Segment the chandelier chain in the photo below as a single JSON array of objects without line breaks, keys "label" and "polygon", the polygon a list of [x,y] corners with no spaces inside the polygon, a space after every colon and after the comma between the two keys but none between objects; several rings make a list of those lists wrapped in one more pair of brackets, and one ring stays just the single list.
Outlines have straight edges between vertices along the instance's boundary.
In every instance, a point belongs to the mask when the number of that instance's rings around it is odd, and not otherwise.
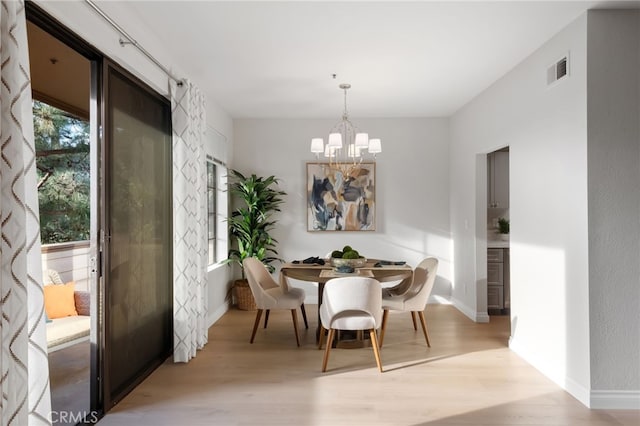
[{"label": "chandelier chain", "polygon": [[345,87],[343,90],[344,90],[344,107],[343,118],[348,120],[347,100],[347,92],[348,88]]}]

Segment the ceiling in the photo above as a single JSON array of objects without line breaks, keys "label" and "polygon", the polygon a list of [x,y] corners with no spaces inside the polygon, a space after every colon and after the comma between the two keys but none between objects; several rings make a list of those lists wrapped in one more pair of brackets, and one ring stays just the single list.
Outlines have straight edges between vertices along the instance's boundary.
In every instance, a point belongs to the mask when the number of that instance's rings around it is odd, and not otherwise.
[{"label": "ceiling", "polygon": [[28,39],[32,89],[34,98],[48,103],[85,119],[89,119],[90,81],[91,72],[89,60],[79,54],[32,23],[27,21],[27,33]]},{"label": "ceiling", "polygon": [[341,112],[344,98],[337,84],[345,82],[353,84],[347,99],[350,112],[355,117],[400,117],[449,116],[498,79],[587,9],[604,2],[343,2],[213,2],[141,1],[128,4],[171,54],[184,72],[233,117],[337,117]]},{"label": "ceiling", "polygon": [[[403,2],[319,2],[297,1],[282,2],[158,1],[130,1],[119,4],[136,17],[170,54],[174,64],[164,64],[171,69],[179,69],[234,118],[280,118],[337,117],[342,113],[343,95],[338,85],[343,82],[352,84],[348,97],[349,112],[355,117],[448,117],[480,93],[586,10],[593,7],[638,7],[639,2],[573,1],[564,2],[516,1],[480,2],[441,2],[425,1]],[[108,12],[110,1],[99,1],[98,5]],[[125,28],[134,35],[140,28]]]}]

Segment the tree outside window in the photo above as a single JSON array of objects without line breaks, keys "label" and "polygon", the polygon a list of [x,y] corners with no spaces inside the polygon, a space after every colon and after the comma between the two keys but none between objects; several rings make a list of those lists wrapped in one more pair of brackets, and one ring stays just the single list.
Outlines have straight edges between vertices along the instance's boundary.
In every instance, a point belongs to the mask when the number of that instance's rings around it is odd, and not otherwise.
[{"label": "tree outside window", "polygon": [[90,173],[89,150],[89,122],[55,107],[40,101],[33,101],[34,127],[40,218],[41,240],[42,244],[46,244],[88,240],[90,227]]}]

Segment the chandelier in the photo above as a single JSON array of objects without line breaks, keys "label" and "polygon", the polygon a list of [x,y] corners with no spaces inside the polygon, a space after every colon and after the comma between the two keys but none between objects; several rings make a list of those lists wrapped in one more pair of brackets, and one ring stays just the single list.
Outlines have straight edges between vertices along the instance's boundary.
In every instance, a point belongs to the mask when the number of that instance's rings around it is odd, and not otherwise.
[{"label": "chandelier", "polygon": [[352,86],[349,84],[340,84],[338,87],[344,91],[344,111],[341,120],[332,129],[329,135],[326,145],[323,138],[313,138],[311,142],[311,152],[315,154],[317,160],[322,153],[329,161],[329,168],[341,173],[344,177],[357,175],[365,154],[373,155],[373,161],[375,161],[376,154],[381,152],[381,139],[370,139],[367,133],[360,132],[358,128],[350,121],[347,108],[347,90]]}]

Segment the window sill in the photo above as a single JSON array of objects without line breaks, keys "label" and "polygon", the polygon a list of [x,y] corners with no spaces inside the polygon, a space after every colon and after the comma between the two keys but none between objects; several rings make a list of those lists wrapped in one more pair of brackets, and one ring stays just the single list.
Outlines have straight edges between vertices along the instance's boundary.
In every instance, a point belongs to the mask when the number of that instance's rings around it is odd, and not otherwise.
[{"label": "window sill", "polygon": [[223,261],[216,263],[209,265],[208,264],[207,271],[208,273],[222,268],[227,266],[228,265],[221,262]]}]

